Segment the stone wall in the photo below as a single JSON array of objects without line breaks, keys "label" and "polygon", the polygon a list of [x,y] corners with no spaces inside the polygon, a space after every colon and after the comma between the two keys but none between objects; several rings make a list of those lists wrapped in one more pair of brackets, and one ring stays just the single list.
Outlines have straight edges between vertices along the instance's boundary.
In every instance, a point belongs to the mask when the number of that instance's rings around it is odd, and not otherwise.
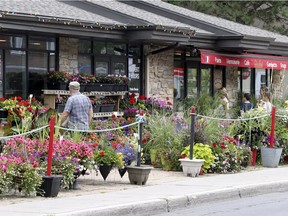
[{"label": "stone wall", "polygon": [[68,38],[60,37],[59,42],[59,70],[62,71],[73,72],[77,72],[78,70],[78,39],[74,38]]},{"label": "stone wall", "polygon": [[147,75],[147,80],[146,93],[148,97],[155,97],[159,99],[165,99],[168,97],[170,100],[170,102],[173,101],[174,80],[174,73],[173,75],[174,67],[174,51],[173,49],[155,54],[153,55],[148,53],[152,50],[150,46],[145,46]]},{"label": "stone wall", "polygon": [[283,70],[274,70],[272,73],[272,87],[271,85],[272,93],[272,99],[282,99],[286,88],[287,91],[287,82],[285,86],[284,83],[283,81],[285,76],[285,71]]}]

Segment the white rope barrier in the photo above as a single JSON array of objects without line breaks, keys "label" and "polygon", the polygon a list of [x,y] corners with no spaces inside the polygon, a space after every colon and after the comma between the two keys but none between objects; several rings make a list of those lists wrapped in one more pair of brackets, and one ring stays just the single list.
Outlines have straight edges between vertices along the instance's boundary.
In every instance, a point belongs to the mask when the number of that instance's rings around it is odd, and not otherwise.
[{"label": "white rope barrier", "polygon": [[139,124],[139,121],[132,123],[128,125],[120,126],[122,127],[112,128],[100,130],[85,130],[73,129],[61,127],[59,126],[55,126],[55,128],[65,130],[67,131],[82,132],[94,133],[101,132],[106,132],[111,131],[118,130],[129,127],[134,125]]},{"label": "white rope barrier", "polygon": [[244,121],[257,119],[261,118],[265,118],[270,116],[270,114],[267,114],[260,116],[249,118],[239,118],[235,119],[227,118],[221,118],[206,116],[198,114],[192,113],[192,115],[196,115],[196,117],[200,117],[208,119],[223,121]]},{"label": "white rope barrier", "polygon": [[37,132],[46,128],[50,126],[49,125],[45,125],[45,126],[35,129],[32,130],[27,132],[15,135],[8,136],[2,137],[0,137],[0,140],[4,140],[2,139],[6,140],[10,138],[14,138],[15,137],[27,135],[32,133]]},{"label": "white rope barrier", "polygon": [[280,115],[276,114],[276,117],[284,118],[288,118],[288,115]]}]

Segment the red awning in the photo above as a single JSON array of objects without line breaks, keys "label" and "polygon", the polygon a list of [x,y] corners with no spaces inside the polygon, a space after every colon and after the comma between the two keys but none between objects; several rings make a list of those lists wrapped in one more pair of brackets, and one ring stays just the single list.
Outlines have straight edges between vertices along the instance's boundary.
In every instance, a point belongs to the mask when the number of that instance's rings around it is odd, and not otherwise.
[{"label": "red awning", "polygon": [[254,68],[275,69],[280,70],[288,68],[288,57],[284,57],[268,55],[252,54],[247,54],[245,53],[237,55],[221,53],[215,52],[211,50],[207,50],[199,49],[201,54],[201,63],[204,64],[209,64],[227,66],[232,66],[248,68]]}]

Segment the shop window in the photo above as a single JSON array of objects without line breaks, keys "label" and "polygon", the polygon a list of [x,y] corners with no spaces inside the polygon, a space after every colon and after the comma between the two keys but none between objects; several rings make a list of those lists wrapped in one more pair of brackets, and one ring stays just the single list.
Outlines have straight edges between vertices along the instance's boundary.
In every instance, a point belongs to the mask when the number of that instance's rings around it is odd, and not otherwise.
[{"label": "shop window", "polygon": [[94,41],[93,46],[93,53],[96,54],[100,54],[104,55],[108,53],[107,52],[106,43],[104,42],[98,42]]},{"label": "shop window", "polygon": [[121,61],[122,60],[112,60],[111,67],[112,67],[111,70],[111,74],[118,75],[124,75],[128,74],[126,72],[126,64],[125,60]]},{"label": "shop window", "polygon": [[126,44],[119,44],[111,43],[107,43],[107,54],[110,55],[126,56]]},{"label": "shop window", "polygon": [[183,99],[184,97],[184,67],[180,67],[182,66],[180,64],[179,67],[174,67],[174,98],[177,99]]},{"label": "shop window", "polygon": [[[24,36],[18,36],[4,35],[0,35],[0,47],[5,47],[9,48],[18,49],[26,48],[26,40]],[[21,53],[20,54],[21,56]]]},{"label": "shop window", "polygon": [[24,98],[27,98],[27,94],[26,92],[27,88],[26,83],[26,52],[22,51],[19,51],[16,56],[14,50],[5,50],[5,97],[20,96]]},{"label": "shop window", "polygon": [[100,59],[98,57],[95,61],[95,75],[97,76],[101,76],[108,75],[109,71],[109,64],[108,60],[104,59]]},{"label": "shop window", "polygon": [[210,95],[211,95],[211,69],[209,68],[201,68],[201,85],[200,90],[201,88],[201,94]]},{"label": "shop window", "polygon": [[55,60],[56,56],[55,53],[49,53],[49,71],[53,71],[56,70],[56,63],[55,65],[56,58]]},{"label": "shop window", "polygon": [[266,86],[267,80],[266,74],[266,70],[264,69],[255,69],[255,96],[256,98],[260,98],[260,89],[262,86]]},{"label": "shop window", "polygon": [[139,75],[140,69],[140,59],[136,58],[129,58],[128,61],[128,74],[130,79],[129,84],[129,91],[132,92],[139,92],[140,86],[140,73]]},{"label": "shop window", "polygon": [[38,99],[41,100],[40,96],[42,93],[43,86],[47,83],[47,78],[46,78],[48,66],[48,53],[42,52],[29,52],[28,55],[28,62],[29,82],[28,95],[32,94],[34,96]]},{"label": "shop window", "polygon": [[251,93],[251,76],[252,78],[251,74],[252,74],[251,68],[242,68],[242,92],[245,93]]},{"label": "shop window", "polygon": [[91,41],[87,40],[79,40],[78,53],[86,54],[90,54],[91,52]]},{"label": "shop window", "polygon": [[187,68],[187,97],[189,98],[193,98],[197,97],[198,93],[197,84],[197,68]]},{"label": "shop window", "polygon": [[141,53],[140,46],[138,45],[130,45],[132,44],[128,45],[128,56],[134,58],[139,58],[141,57]]},{"label": "shop window", "polygon": [[30,38],[29,36],[28,43],[29,49],[42,50],[55,51],[55,38],[44,37],[38,36],[31,36]]},{"label": "shop window", "polygon": [[80,73],[91,74],[91,57],[90,55],[80,54],[78,56],[78,72]]}]

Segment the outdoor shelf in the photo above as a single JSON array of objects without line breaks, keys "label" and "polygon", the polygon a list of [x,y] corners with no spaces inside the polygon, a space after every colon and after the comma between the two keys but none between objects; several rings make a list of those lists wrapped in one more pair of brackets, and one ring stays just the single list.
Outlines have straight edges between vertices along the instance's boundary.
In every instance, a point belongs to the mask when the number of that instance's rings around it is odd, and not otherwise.
[{"label": "outdoor shelf", "polygon": [[[105,113],[107,112],[105,112],[97,114],[98,115],[94,117],[106,117],[110,116],[115,112],[117,113],[119,110],[119,106],[120,100],[124,98],[124,96],[129,92],[127,91],[122,91],[112,92],[114,91],[108,92],[96,91],[93,91],[89,92],[80,92],[83,94],[89,97],[90,96],[108,96],[113,97],[117,100],[115,108],[116,109],[112,112]],[[41,91],[43,91],[44,99],[44,105],[49,108],[55,109],[55,104],[56,98],[60,96],[61,95],[70,95],[70,92],[66,90],[59,90],[45,89]],[[116,115],[119,116],[121,115]]]}]

